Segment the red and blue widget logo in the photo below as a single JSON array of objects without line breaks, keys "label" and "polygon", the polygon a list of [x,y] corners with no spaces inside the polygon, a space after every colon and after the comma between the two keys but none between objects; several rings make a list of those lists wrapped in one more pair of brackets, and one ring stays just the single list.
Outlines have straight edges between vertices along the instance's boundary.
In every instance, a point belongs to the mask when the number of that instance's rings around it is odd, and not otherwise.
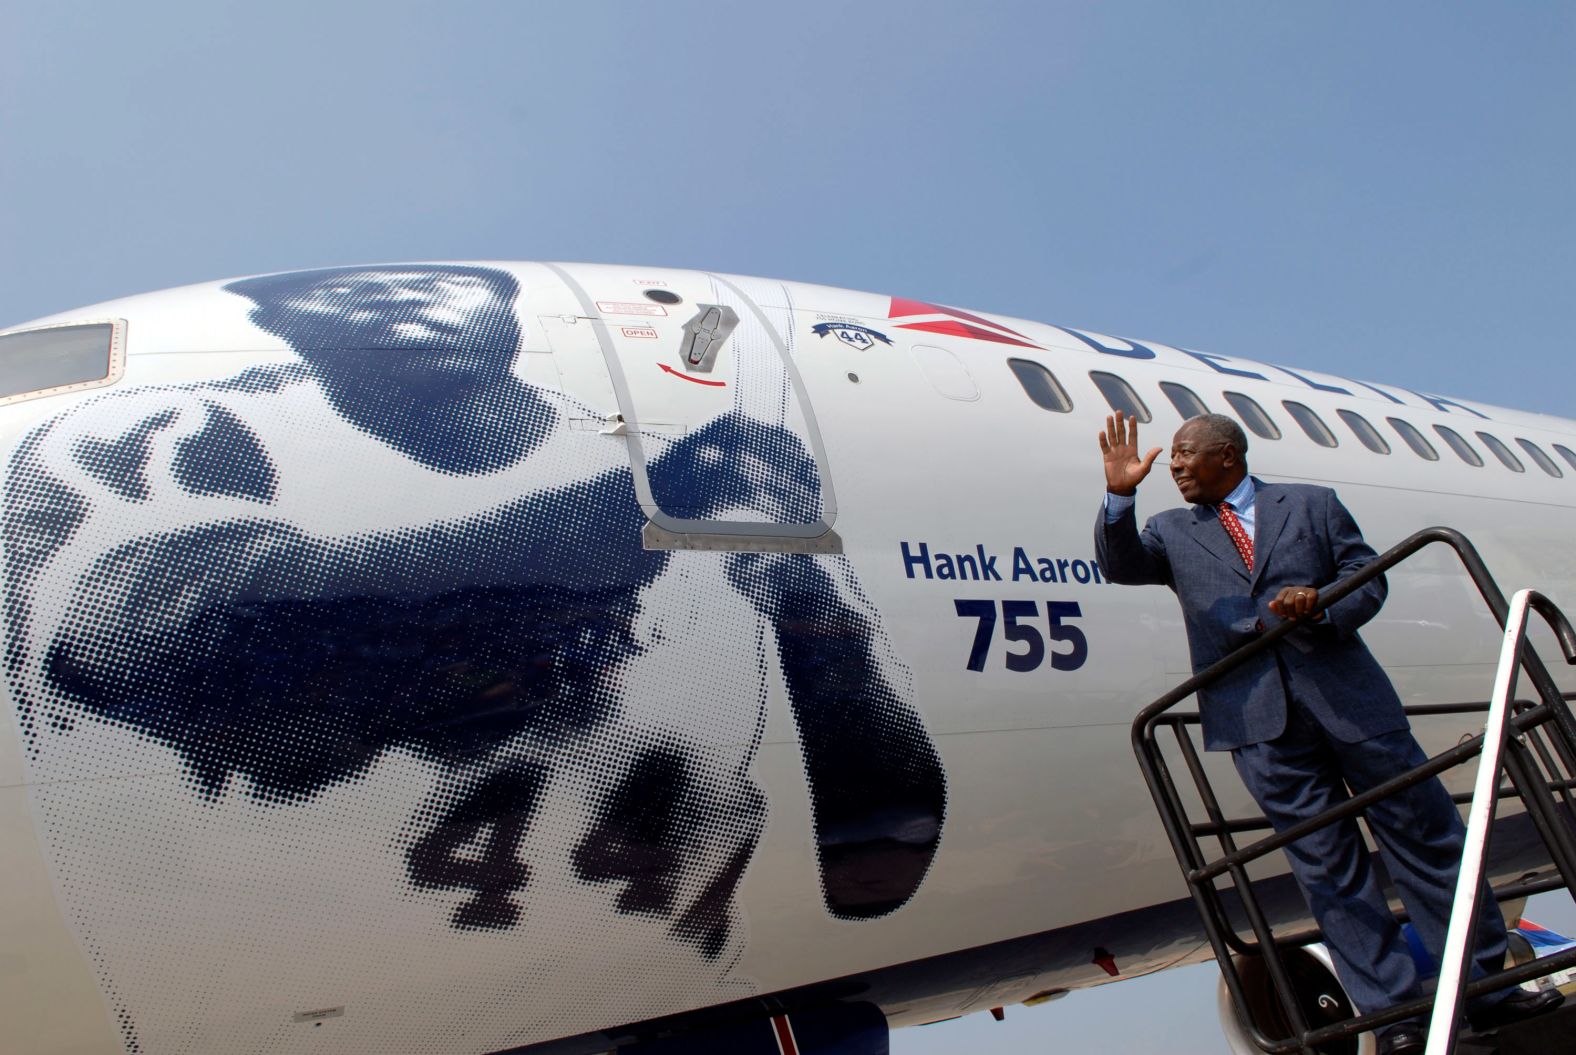
[{"label": "red and blue widget logo", "polygon": [[913,321],[896,321],[897,328],[920,331],[955,337],[962,337],[1028,348],[1041,348],[1020,333],[998,323],[957,309],[901,297],[891,297],[888,319]]}]

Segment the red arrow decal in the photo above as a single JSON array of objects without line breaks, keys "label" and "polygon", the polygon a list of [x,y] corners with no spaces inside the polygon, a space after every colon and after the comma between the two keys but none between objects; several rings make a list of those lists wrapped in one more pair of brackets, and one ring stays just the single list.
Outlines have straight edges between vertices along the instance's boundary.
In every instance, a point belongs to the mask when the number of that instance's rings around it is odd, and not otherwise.
[{"label": "red arrow decal", "polygon": [[1025,336],[1001,324],[961,310],[902,297],[892,297],[888,319],[927,314],[945,314],[964,321],[993,329],[1021,338]]},{"label": "red arrow decal", "polygon": [[704,380],[676,370],[667,364],[658,362],[659,368],[673,376],[702,385],[716,387],[724,387],[727,382],[719,381]]},{"label": "red arrow decal", "polygon": [[1030,348],[1040,348],[1036,345],[999,332],[972,325],[968,323],[949,319],[910,323],[898,323],[898,328],[917,330],[953,336],[967,337],[987,341]]}]

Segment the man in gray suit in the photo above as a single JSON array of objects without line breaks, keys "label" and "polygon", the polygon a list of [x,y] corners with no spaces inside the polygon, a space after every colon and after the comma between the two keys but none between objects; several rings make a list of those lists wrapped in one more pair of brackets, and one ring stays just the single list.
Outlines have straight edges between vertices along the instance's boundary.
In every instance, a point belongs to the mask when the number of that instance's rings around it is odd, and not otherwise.
[{"label": "man in gray suit", "polygon": [[[1321,605],[1320,591],[1376,558],[1334,490],[1312,485],[1262,483],[1246,471],[1247,440],[1238,424],[1224,415],[1204,415],[1185,422],[1172,441],[1170,473],[1188,507],[1163,510],[1137,531],[1134,495],[1161,451],[1138,452],[1137,422],[1118,412],[1100,435],[1108,492],[1094,532],[1100,565],[1113,583],[1169,585],[1182,605],[1193,669],[1198,672],[1285,618],[1301,625],[1276,645],[1198,693],[1207,750],[1229,750],[1245,785],[1279,831],[1426,761],[1390,681],[1356,633],[1381,607],[1388,589],[1382,576],[1330,606]],[[1301,839],[1286,849],[1292,868],[1325,935],[1342,982],[1360,1010],[1375,1010],[1421,996],[1418,970],[1386,901],[1355,820],[1346,820]],[[1443,949],[1464,836],[1460,813],[1437,778],[1369,807],[1368,820],[1423,942],[1436,956]],[[1468,1007],[1474,1027],[1489,1028],[1555,1008],[1563,1000],[1556,991],[1532,994],[1516,987],[1481,998]],[[1499,970],[1506,950],[1505,928],[1492,898],[1482,897],[1473,974]],[[1380,1055],[1402,1055],[1423,1050],[1421,1023],[1410,1019],[1380,1036]]]}]

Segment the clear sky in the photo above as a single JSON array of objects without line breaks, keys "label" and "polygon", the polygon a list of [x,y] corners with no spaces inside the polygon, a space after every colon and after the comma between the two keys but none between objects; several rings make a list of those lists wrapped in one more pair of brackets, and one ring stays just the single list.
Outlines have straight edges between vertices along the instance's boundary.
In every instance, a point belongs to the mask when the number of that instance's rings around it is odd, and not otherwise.
[{"label": "clear sky", "polygon": [[[495,258],[648,263],[755,274],[893,293],[1570,416],[1576,413],[1576,6],[1557,2],[1504,5],[974,2],[468,2],[301,3],[7,1],[0,5],[0,326],[133,292],[260,271],[384,260]],[[1209,967],[1075,996],[1044,1008],[899,1034],[894,1050],[1218,1052]]]}]

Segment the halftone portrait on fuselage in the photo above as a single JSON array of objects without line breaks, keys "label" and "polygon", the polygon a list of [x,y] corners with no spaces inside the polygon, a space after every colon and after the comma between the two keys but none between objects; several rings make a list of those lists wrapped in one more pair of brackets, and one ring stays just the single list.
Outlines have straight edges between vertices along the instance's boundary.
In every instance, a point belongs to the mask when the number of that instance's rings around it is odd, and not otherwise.
[{"label": "halftone portrait on fuselage", "polygon": [[[908,677],[844,558],[791,554],[670,553],[642,547],[642,514],[623,445],[566,426],[587,409],[518,377],[520,283],[503,268],[413,264],[268,276],[228,283],[235,304],[291,354],[210,382],[130,387],[87,398],[34,429],[14,453],[5,479],[8,680],[39,780],[54,858],[61,874],[141,876],[132,887],[81,887],[78,921],[131,1038],[181,1036],[180,1000],[139,989],[137,966],[163,949],[212,939],[199,912],[155,933],[124,921],[156,918],[172,897],[249,909],[275,940],[312,945],[324,931],[419,942],[435,960],[517,962],[516,987],[565,987],[567,1020],[577,971],[636,972],[624,997],[659,1014],[670,994],[710,977],[719,999],[749,991],[733,971],[747,934],[734,902],[769,806],[749,770],[760,738],[768,669],[779,670],[798,730],[827,911],[851,921],[895,911],[918,889],[938,845],[946,795],[939,759],[909,698]],[[818,479],[814,461],[794,433],[735,408],[652,450],[650,472],[701,515],[781,509]],[[119,789],[138,808],[124,833],[88,832],[107,807],[78,776],[111,774],[126,761],[157,776]],[[563,1024],[515,1023],[502,1013],[486,1044],[518,1043]],[[144,845],[200,828],[209,834],[174,855],[147,855]],[[426,994],[461,1007],[510,999],[491,990]],[[246,972],[191,956],[191,981]],[[781,463],[763,484],[761,458]],[[256,970],[284,968],[260,954]]]}]

